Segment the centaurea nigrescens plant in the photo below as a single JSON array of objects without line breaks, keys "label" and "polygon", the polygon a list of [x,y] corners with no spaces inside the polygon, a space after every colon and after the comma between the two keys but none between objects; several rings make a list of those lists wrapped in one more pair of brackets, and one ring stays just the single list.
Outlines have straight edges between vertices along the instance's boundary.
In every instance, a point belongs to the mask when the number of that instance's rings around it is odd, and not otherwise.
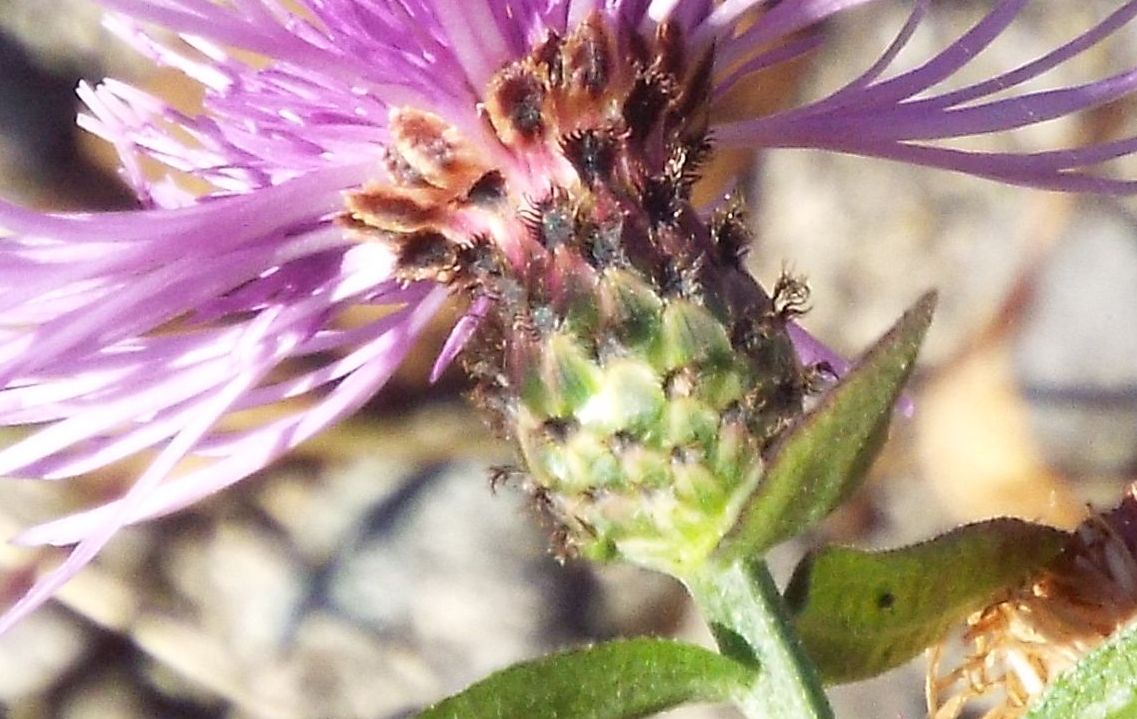
[{"label": "centaurea nigrescens plant", "polygon": [[[1122,29],[1137,15],[1137,2],[1125,2],[1097,25],[1022,67],[948,91],[935,89],[1002,34],[1029,0],[1001,0],[958,40],[916,68],[885,77],[931,3],[920,0],[880,60],[828,97],[763,116],[728,119],[715,109],[765,69],[818,48],[817,23],[870,0],[469,0],[296,0],[102,0],[110,27],[152,60],[182,71],[205,88],[204,111],[190,117],[119,81],[81,87],[83,127],[114,145],[142,208],[121,214],[45,215],[0,203],[3,268],[0,422],[34,429],[0,453],[0,475],[71,479],[145,450],[154,457],[124,497],[27,530],[19,543],[74,547],[0,619],[0,633],[44,602],[126,525],[170,513],[239,481],[357,409],[380,389],[449,297],[467,306],[436,361],[434,377],[460,356],[476,385],[475,400],[519,452],[521,485],[557,524],[557,550],[603,560],[620,559],[670,573],[686,583],[719,639],[721,654],[651,640],[607,646],[512,669],[427,712],[429,716],[484,716],[491,705],[528,716],[635,716],[693,698],[729,699],[753,717],[829,716],[820,681],[856,678],[890,667],[930,643],[960,612],[1057,552],[1056,532],[1006,521],[966,529],[896,556],[909,562],[967,550],[976,576],[949,607],[886,644],[832,630],[847,607],[826,614],[822,590],[831,578],[891,576],[894,561],[834,550],[811,557],[787,589],[793,618],[761,562],[763,550],[817,523],[855,488],[881,442],[934,304],[926,297],[835,387],[824,351],[792,322],[804,302],[804,286],[788,275],[767,293],[742,265],[750,233],[737,201],[697,208],[691,191],[716,147],[825,149],[941,168],[1031,187],[1110,194],[1137,193],[1137,183],[1093,170],[1137,150],[1137,138],[1027,154],[968,151],[942,141],[1014,130],[1115,100],[1137,90],[1137,70],[1048,92],[1015,90]],[[238,430],[225,424],[235,414],[306,396],[304,407]],[[212,191],[198,196],[142,170],[149,160],[208,183]],[[879,611],[905,605],[902,590],[865,589]],[[344,311],[365,306],[379,309],[363,324],[339,324]]]}]

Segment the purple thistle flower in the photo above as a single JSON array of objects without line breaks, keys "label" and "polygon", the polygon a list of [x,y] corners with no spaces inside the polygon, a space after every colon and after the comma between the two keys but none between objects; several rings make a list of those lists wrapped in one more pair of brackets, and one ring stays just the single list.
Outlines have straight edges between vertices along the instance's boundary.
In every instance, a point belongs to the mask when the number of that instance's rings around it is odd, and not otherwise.
[{"label": "purple thistle flower", "polygon": [[[204,112],[190,117],[119,81],[79,89],[88,109],[79,124],[114,145],[144,209],[127,213],[46,215],[0,203],[2,294],[0,424],[34,426],[34,432],[0,452],[0,475],[46,479],[76,477],[143,450],[156,450],[150,465],[123,498],[28,530],[15,540],[28,545],[75,545],[65,563],[42,578],[0,621],[1,633],[48,598],[123,526],[178,510],[259,470],[317,432],[354,412],[382,387],[452,290],[431,279],[397,275],[397,255],[381,243],[361,242],[344,229],[345,194],[390,178],[381,161],[393,138],[392,113],[408,107],[432,113],[471,137],[486,140],[484,106],[491,77],[554,34],[562,37],[597,11],[611,28],[650,36],[666,20],[679,30],[691,55],[715,48],[714,98],[752,79],[752,74],[817,47],[820,36],[808,32],[817,22],[870,0],[471,0],[462,4],[432,0],[310,0],[284,4],[274,0],[100,0],[113,13],[107,23],[143,54],[198,81],[206,90]],[[1135,91],[1137,69],[1078,87],[1005,95],[1118,31],[1137,15],[1137,1],[1126,2],[1098,25],[1043,57],[988,80],[937,94],[935,88],[1002,34],[1028,0],[1002,0],[958,41],[913,70],[883,78],[927,10],[929,0],[917,0],[910,19],[878,62],[842,89],[820,100],[774,114],[710,126],[714,141],[727,146],[819,148],[937,167],[1033,187],[1112,194],[1137,193],[1137,182],[1093,173],[1094,167],[1137,151],[1137,138],[1028,155],[950,149],[939,141],[1006,131],[1084,110]],[[477,146],[506,172],[539,190],[543,174],[562,170],[511,154],[506,146]],[[222,428],[226,416],[301,396],[313,398],[306,407],[240,431]],[[438,358],[434,378],[457,356],[492,300],[476,296]],[[210,183],[211,193],[194,197],[169,180],[150,181],[140,168],[147,158]],[[390,309],[361,327],[336,324],[340,313],[362,304]],[[284,376],[277,372],[289,359],[334,357]],[[157,40],[136,22],[154,23],[177,33],[177,41]],[[248,64],[229,47],[260,54],[269,62]],[[491,225],[476,228],[503,246],[511,242]],[[801,353],[821,351],[794,331]],[[174,471],[190,456],[198,460],[190,470]]]}]

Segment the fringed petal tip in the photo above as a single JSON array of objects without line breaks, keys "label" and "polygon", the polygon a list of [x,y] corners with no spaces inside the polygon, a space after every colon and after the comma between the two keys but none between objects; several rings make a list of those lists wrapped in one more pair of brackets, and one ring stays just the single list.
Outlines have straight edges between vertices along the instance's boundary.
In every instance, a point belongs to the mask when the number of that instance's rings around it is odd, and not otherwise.
[{"label": "fringed petal tip", "polygon": [[[244,331],[238,352],[246,369],[224,374],[229,378],[209,389],[186,417],[184,402],[171,408],[178,421],[161,437],[160,451],[144,473],[122,498],[101,506],[33,527],[13,540],[21,545],[74,545],[64,563],[40,577],[0,619],[0,634],[52,597],[57,590],[93,558],[121,527],[182,509],[257,472],[320,431],[355,412],[384,385],[449,295],[445,288],[423,286],[418,298],[368,328],[371,336],[335,366],[280,383],[265,385],[261,382],[304,343],[299,335],[289,341],[271,340],[275,316],[285,311],[263,315]],[[239,433],[226,433],[217,427],[226,414],[260,401],[273,401],[318,387],[331,387],[307,408]],[[180,475],[175,471],[182,460],[191,455],[207,460],[206,466]],[[127,441],[153,424],[145,421],[119,440]],[[40,450],[44,461],[60,455],[56,447]],[[39,432],[48,434],[69,421],[64,420]],[[10,463],[13,450],[19,454],[22,443],[5,451]]]},{"label": "fringed petal tip", "polygon": [[1007,94],[1121,33],[1137,16],[1137,1],[1130,0],[1094,26],[1059,47],[1016,68],[953,90],[936,93],[935,88],[958,72],[1002,36],[1029,0],[1002,0],[972,28],[943,51],[914,68],[885,79],[881,77],[910,38],[924,13],[927,0],[915,4],[912,15],[881,59],[866,72],[826,98],[773,115],[725,124],[716,129],[716,138],[724,144],[742,146],[822,149],[962,172],[1007,183],[1058,191],[1121,195],[1137,193],[1137,180],[1112,177],[1101,166],[1137,152],[1137,136],[1066,149],[1024,153],[972,151],[928,143],[1002,133],[1079,113],[1137,93],[1137,69],[1129,69],[1092,82],[1047,90]]}]

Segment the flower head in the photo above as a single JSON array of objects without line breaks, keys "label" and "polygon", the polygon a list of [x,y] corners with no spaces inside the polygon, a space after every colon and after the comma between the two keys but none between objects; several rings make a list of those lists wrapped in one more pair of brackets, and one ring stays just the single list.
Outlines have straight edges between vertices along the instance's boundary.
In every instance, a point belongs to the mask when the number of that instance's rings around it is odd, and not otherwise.
[{"label": "flower head", "polygon": [[[114,145],[142,209],[102,215],[43,215],[0,203],[3,335],[0,357],[0,423],[33,427],[27,437],[0,451],[0,474],[41,479],[73,478],[146,449],[155,452],[149,466],[123,498],[28,530],[18,542],[76,546],[62,566],[46,574],[0,622],[0,632],[45,600],[125,525],[174,511],[254,473],[322,429],[355,411],[380,389],[449,295],[458,293],[470,306],[437,359],[435,376],[458,355],[484,318],[517,306],[513,291],[539,288],[556,302],[576,296],[561,280],[592,276],[600,263],[660,264],[649,280],[662,283],[671,256],[687,258],[672,279],[678,292],[706,289],[704,253],[731,272],[714,276],[720,319],[749,302],[769,302],[733,263],[743,249],[728,207],[715,222],[691,205],[690,188],[711,145],[820,148],[940,167],[1027,186],[1108,193],[1137,192],[1137,182],[1093,173],[1095,166],[1137,150],[1137,139],[1029,154],[987,153],[944,146],[941,141],[1014,129],[1110,101],[1137,88],[1137,70],[1076,87],[1016,94],[1015,89],[1114,33],[1137,16],[1137,2],[1127,2],[1098,25],[1043,57],[987,80],[945,92],[934,91],[1011,24],[1028,0],[1002,0],[959,40],[917,68],[883,78],[930,4],[917,0],[911,18],[879,61],[845,87],[823,99],[766,116],[718,122],[715,104],[766,68],[817,47],[816,23],[869,0],[474,0],[462,4],[432,0],[232,0],[103,0],[110,26],[142,53],[199,81],[205,92],[203,112],[189,116],[119,81],[79,89],[88,109],[79,124]],[[605,233],[605,218],[642,221],[633,237],[656,238],[677,227],[704,246],[628,246],[625,233]],[[238,429],[227,422],[236,414],[300,397],[310,398],[301,408]],[[209,191],[195,196],[169,177],[152,179],[145,168],[154,162],[207,183]],[[572,216],[588,196],[588,256],[556,249],[584,241]],[[590,189],[615,177],[626,191],[606,200]],[[364,322],[341,323],[345,311],[373,307]],[[785,416],[777,408],[753,422],[774,428]],[[784,377],[801,373],[775,348]],[[540,330],[539,311],[518,319]],[[775,345],[789,347],[781,327]]]},{"label": "flower head", "polygon": [[955,719],[982,701],[989,705],[983,719],[1015,719],[1025,715],[1030,706],[1059,675],[1075,667],[1079,659],[1131,622],[1137,612],[1137,487],[1132,487],[1116,508],[1086,520],[1067,542],[1062,554],[1039,574],[968,618],[964,640],[968,646],[965,658],[949,671],[943,671],[939,658],[943,648],[933,650],[926,681],[930,719]]}]

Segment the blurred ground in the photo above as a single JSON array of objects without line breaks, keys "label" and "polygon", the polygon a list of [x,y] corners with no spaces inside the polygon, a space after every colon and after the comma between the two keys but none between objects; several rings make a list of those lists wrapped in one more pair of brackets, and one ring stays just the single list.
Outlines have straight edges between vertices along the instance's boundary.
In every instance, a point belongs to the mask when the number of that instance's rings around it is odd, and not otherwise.
[{"label": "blurred ground", "polygon": [[[547,556],[545,535],[519,497],[487,489],[487,467],[510,459],[461,400],[460,377],[425,387],[427,347],[367,412],[256,479],[179,516],[125,532],[93,567],[70,585],[60,601],[0,639],[0,706],[11,719],[122,717],[391,718],[400,716],[499,667],[558,647],[621,634],[658,633],[704,634],[676,584],[641,572],[558,565]],[[914,420],[900,422],[868,488],[807,541],[831,540],[885,546],[921,539],[960,522],[1007,513],[1070,527],[1084,515],[1086,502],[1107,508],[1137,469],[1137,284],[1137,246],[1132,203],[1040,193],[890,163],[790,151],[762,158],[750,178],[759,242],[752,254],[758,276],[770,281],[785,265],[808,277],[815,292],[807,327],[852,356],[886,328],[925,288],[941,289],[941,305],[913,391],[918,407]],[[113,73],[173,95],[184,92],[127,55],[98,28],[95,14],[83,0],[0,0],[0,194],[40,206],[105,208],[129,206],[104,152],[72,130],[75,82]],[[866,67],[904,21],[903,3],[882,3],[829,26],[830,43],[811,63],[758,88],[815,97]],[[984,77],[1051,48],[1118,4],[1036,3],[1000,44],[977,59],[968,77]],[[114,491],[129,475],[64,485],[0,484],[0,534]],[[841,717],[921,717],[923,671],[919,664],[835,693]],[[1134,107],[1116,106],[1000,140],[1005,150],[1084,142],[1133,129]],[[915,62],[954,38],[985,6],[978,2],[940,3],[900,61]],[[1133,33],[1046,78],[1052,84],[1073,84],[1135,64]],[[784,575],[804,548],[802,541],[777,550],[774,563]],[[684,710],[673,717],[730,716],[717,710]],[[15,552],[0,548],[0,566],[16,562]]]}]

